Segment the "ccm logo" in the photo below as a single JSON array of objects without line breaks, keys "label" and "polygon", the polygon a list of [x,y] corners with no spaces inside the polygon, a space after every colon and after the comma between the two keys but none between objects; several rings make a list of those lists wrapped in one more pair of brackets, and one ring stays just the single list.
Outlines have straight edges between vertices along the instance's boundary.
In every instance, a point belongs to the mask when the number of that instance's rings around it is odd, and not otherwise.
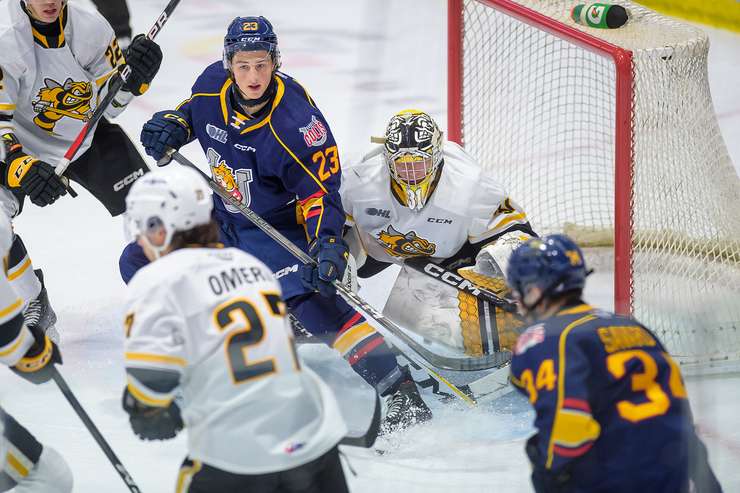
[{"label": "ccm logo", "polygon": [[275,272],[274,277],[276,279],[283,277],[288,274],[298,272],[298,264],[294,264],[291,266],[289,266],[279,270]]},{"label": "ccm logo", "polygon": [[117,192],[121,190],[132,183],[137,179],[144,175],[144,169],[141,168],[126,176],[114,184],[113,189]]},{"label": "ccm logo", "polygon": [[429,217],[426,221],[430,223],[441,224],[451,224],[454,222],[450,219]]},{"label": "ccm logo", "polygon": [[477,296],[480,292],[473,283],[451,272],[445,270],[438,266],[431,263],[424,266],[424,271],[436,278],[438,278],[442,281],[456,288],[467,291]]}]

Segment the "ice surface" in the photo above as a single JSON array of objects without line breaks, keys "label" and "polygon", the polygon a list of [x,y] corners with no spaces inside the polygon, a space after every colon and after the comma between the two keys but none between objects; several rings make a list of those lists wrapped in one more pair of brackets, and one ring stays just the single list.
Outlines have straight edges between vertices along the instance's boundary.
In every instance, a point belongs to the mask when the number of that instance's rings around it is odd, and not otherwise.
[{"label": "ice surface", "polygon": [[[445,2],[441,0],[322,0],[313,2],[240,0],[183,0],[158,39],[165,53],[162,70],[145,97],[137,98],[119,120],[136,142],[141,124],[155,111],[171,107],[188,96],[191,83],[204,66],[220,58],[220,39],[229,21],[237,15],[264,14],[272,21],[279,35],[285,71],[299,79],[307,87],[330,122],[345,160],[360,156],[369,148],[369,135],[379,135],[391,115],[402,108],[419,107],[434,115],[445,126]],[[28,204],[14,227],[23,237],[36,266],[44,269],[50,299],[58,314],[65,364],[60,368],[76,394],[144,492],[173,491],[179,465],[186,453],[184,437],[165,443],[140,442],[131,432],[119,402],[123,386],[121,302],[125,290],[117,272],[117,259],[124,242],[120,220],[112,218],[86,193],[80,189],[79,199],[66,198],[43,210]],[[385,455],[349,448],[344,451],[356,477],[345,467],[353,492],[530,492],[529,469],[522,442],[531,431],[532,414],[525,401],[512,394],[477,410],[434,404],[435,420],[392,439],[378,441]],[[54,447],[66,457],[74,471],[77,493],[125,492],[125,487],[53,383],[35,387],[0,368],[0,402],[43,442]],[[711,461],[727,491],[740,491],[740,377],[729,376],[688,380],[688,386],[698,424],[709,449]],[[740,99],[737,89],[740,79],[740,35],[709,29],[712,42],[709,71],[713,94],[723,133],[736,166],[740,165]],[[306,346],[300,353],[334,384],[352,388],[347,412],[351,420],[361,422],[371,403],[367,390],[327,350]],[[135,31],[145,31],[164,6],[165,0],[130,0]],[[381,310],[396,271],[392,269],[363,286],[361,294]],[[598,272],[591,281],[587,295],[598,304],[610,308],[611,276]],[[204,162],[198,146],[190,145],[184,153],[192,159]]]}]

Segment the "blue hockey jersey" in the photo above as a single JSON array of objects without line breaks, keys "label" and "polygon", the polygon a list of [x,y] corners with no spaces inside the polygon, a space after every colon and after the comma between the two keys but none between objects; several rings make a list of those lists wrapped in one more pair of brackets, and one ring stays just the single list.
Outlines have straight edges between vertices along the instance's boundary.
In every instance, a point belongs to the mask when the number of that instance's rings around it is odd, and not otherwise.
[{"label": "blue hockey jersey", "polygon": [[[275,93],[268,107],[252,119],[234,102],[232,80],[220,61],[207,67],[193,85],[191,96],[176,108],[185,115],[191,130],[191,137],[198,140],[205,154],[215,181],[305,250],[309,241],[321,236],[341,236],[345,217],[339,196],[341,171],[337,146],[328,124],[307,91],[292,78],[280,72],[275,75]],[[253,226],[236,208],[214,195],[215,215],[229,244],[243,249],[255,255],[268,265],[281,279],[285,299],[305,292],[298,279],[296,259]]]},{"label": "blue hockey jersey", "polygon": [[628,491],[677,492],[687,490],[689,474],[689,460],[696,438],[686,392],[678,366],[654,334],[633,319],[597,310],[586,304],[565,308],[554,316],[528,328],[518,339],[511,365],[511,381],[520,392],[528,397],[536,412],[535,425],[538,433],[529,441],[528,454],[536,466],[568,478],[568,487],[561,491]]}]

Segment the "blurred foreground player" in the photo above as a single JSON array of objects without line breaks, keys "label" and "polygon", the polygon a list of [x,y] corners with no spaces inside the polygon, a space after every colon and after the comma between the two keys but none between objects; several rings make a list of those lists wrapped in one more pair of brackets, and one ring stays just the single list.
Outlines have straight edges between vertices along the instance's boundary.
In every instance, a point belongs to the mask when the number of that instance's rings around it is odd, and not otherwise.
[{"label": "blurred foreground player", "polygon": [[[366,322],[364,317],[338,296],[332,282],[343,278],[348,258],[348,249],[341,237],[345,216],[339,195],[341,172],[338,148],[325,118],[304,87],[291,77],[279,71],[281,61],[277,35],[265,17],[238,17],[230,23],[224,41],[223,58],[207,67],[194,84],[191,97],[172,110],[159,111],[142,128],[141,139],[147,153],[159,162],[169,149],[177,149],[196,139],[204,151],[215,181],[315,259],[319,266],[299,265],[297,259],[244,217],[239,210],[219,197],[214,195],[215,216],[223,243],[251,253],[277,274],[288,308],[314,336],[332,345],[379,394],[386,396],[389,410],[383,422],[383,432],[390,432],[430,418],[431,413],[421,398],[414,382],[399,365],[382,337]],[[147,260],[137,245],[131,244],[123,252],[120,262],[122,275],[125,281]]]},{"label": "blurred foreground player", "polygon": [[525,243],[512,253],[508,268],[508,281],[525,317],[531,325],[518,339],[511,367],[511,380],[520,392],[528,397],[536,412],[535,425],[537,432],[527,443],[526,450],[533,466],[532,479],[536,492],[719,492],[721,488],[708,463],[706,450],[696,434],[685,387],[677,364],[652,332],[632,318],[598,310],[584,303],[581,298],[587,273],[581,250],[571,239],[562,235],[552,235]]},{"label": "blurred foreground player", "polygon": [[[192,169],[179,167],[150,173],[136,182],[127,198],[126,224],[152,263],[138,271],[130,282],[125,322],[125,361],[128,383],[122,402],[134,431],[141,439],[171,439],[185,426],[188,430],[188,456],[183,464],[177,486],[177,492],[348,492],[336,446],[347,430],[331,390],[297,358],[280,288],[272,273],[262,262],[238,249],[218,245],[218,225],[210,218],[213,205],[208,184]],[[179,391],[183,401],[173,399]]]},{"label": "blurred foreground player", "polygon": [[[73,478],[69,467],[60,454],[50,447],[40,443],[10,415],[0,408],[0,428],[2,432],[0,443],[0,491],[4,492],[14,488],[15,493],[45,492],[54,493],[67,493],[72,491]],[[24,303],[8,281],[7,273],[4,269],[0,275],[0,363],[9,366],[14,373],[35,384],[40,384],[52,379],[53,365],[61,362],[61,356],[58,348],[38,326],[28,326],[24,321],[22,311]],[[5,213],[0,210],[0,251],[6,260],[10,250],[13,236],[10,222]]]}]

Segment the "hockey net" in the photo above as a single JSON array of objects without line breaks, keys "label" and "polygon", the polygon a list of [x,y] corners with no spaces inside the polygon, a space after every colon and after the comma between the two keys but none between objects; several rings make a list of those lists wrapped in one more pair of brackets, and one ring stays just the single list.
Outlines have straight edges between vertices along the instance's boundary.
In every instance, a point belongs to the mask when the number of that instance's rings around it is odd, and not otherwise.
[{"label": "hockey net", "polygon": [[449,0],[448,121],[449,139],[459,141],[507,186],[512,198],[524,207],[538,233],[567,232],[591,253],[602,250],[613,254],[615,310],[630,313],[657,333],[672,354],[684,363],[740,361],[740,181],[729,157],[716,120],[707,79],[708,37],[699,29],[661,15],[628,1],[620,2],[632,14],[626,26],[612,30],[587,28],[570,20],[570,10],[578,1],[542,0]]}]

